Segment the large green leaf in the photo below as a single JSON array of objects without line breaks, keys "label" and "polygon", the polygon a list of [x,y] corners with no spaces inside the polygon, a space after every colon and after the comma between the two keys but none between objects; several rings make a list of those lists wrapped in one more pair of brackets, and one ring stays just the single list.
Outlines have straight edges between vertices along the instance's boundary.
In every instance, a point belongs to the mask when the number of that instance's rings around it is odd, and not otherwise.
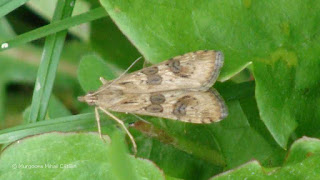
[{"label": "large green leaf", "polygon": [[260,165],[258,161],[254,160],[238,168],[212,178],[221,180],[226,179],[318,179],[320,175],[320,169],[318,168],[320,161],[320,141],[319,139],[303,137],[295,142],[292,146],[288,154],[288,156],[283,166],[278,168],[265,168]]},{"label": "large green leaf", "polygon": [[262,59],[254,63],[254,73],[257,83],[256,90],[256,94],[261,116],[276,140],[281,146],[285,148],[288,139],[294,129],[299,125],[296,136],[306,135],[319,137],[319,132],[315,127],[320,127],[320,113],[317,107],[320,101],[320,94],[319,90],[320,86],[320,66],[319,55],[320,45],[318,48],[309,53],[296,51],[295,52],[291,52],[280,50],[270,55],[270,57],[266,59]]},{"label": "large green leaf", "polygon": [[[94,50],[98,53],[105,59],[106,59],[108,63],[111,63],[123,69],[125,69],[130,66],[132,62],[136,59],[141,56],[134,46],[130,42],[121,32],[115,25],[110,17],[106,17],[106,18],[95,21],[92,22],[92,28],[90,36],[91,40],[90,42]],[[131,70],[136,70],[139,66],[135,65]]]},{"label": "large green leaf", "polygon": [[[110,148],[110,138],[105,136],[106,143],[103,142],[96,133],[49,133],[41,135],[34,136],[17,141],[6,148],[2,153],[0,157],[0,179],[40,179],[73,179],[77,178],[84,179],[125,179],[125,177],[135,177],[138,179],[164,179],[163,173],[153,164],[147,160],[136,158],[127,154],[124,146],[119,135],[113,137]],[[125,172],[119,170],[121,166]],[[124,161],[115,161],[120,159]]]},{"label": "large green leaf", "polygon": [[297,135],[307,134],[311,136],[319,136],[318,130],[314,129],[310,130],[310,127],[319,126],[320,112],[315,108],[319,102],[320,60],[319,62],[320,42],[318,23],[320,19],[320,3],[316,1],[287,0],[273,1],[264,0],[258,1],[245,0],[241,1],[236,0],[226,1],[175,1],[167,0],[154,2],[143,0],[132,1],[112,0],[100,0],[110,16],[122,31],[148,60],[152,62],[158,62],[180,54],[201,49],[212,49],[221,50],[225,55],[225,63],[219,79],[226,80],[252,62],[256,81],[256,96],[261,118],[274,138],[281,147],[285,149],[289,138],[299,124]]},{"label": "large green leaf", "polygon": [[[133,45],[119,29],[114,23],[110,17],[105,17],[107,18],[100,19],[92,22],[91,25],[90,40],[90,44],[96,53],[97,53],[110,65],[114,65],[113,69],[117,68],[124,69],[128,68],[132,63],[136,59],[141,56],[137,50]],[[92,7],[102,8],[99,1],[90,1]],[[132,71],[137,70],[142,63],[134,66],[129,70]]]},{"label": "large green leaf", "polygon": [[[244,37],[247,33],[247,29],[238,21],[237,16],[246,12],[247,8],[239,1],[232,2],[216,1],[172,1],[168,0],[159,2],[154,2],[141,0],[129,2],[118,0],[102,0],[100,1],[107,11],[110,16],[122,31],[144,56],[147,59],[152,62],[159,62],[180,54],[201,49],[214,49],[224,51],[226,61],[233,59],[237,63],[226,63],[223,69],[220,79],[224,79],[231,74],[237,72],[245,66],[250,59],[244,58],[247,53],[239,57],[239,53],[244,47],[249,45],[242,39],[249,37]],[[247,25],[251,19],[243,19],[246,23]]]}]

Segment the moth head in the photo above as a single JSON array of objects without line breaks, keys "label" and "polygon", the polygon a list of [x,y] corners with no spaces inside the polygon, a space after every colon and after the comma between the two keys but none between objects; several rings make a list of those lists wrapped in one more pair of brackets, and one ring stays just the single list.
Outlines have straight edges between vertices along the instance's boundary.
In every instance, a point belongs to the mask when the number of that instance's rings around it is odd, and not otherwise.
[{"label": "moth head", "polygon": [[80,102],[85,102],[89,105],[96,105],[96,102],[98,98],[97,99],[97,94],[93,92],[89,91],[91,92],[86,93],[88,94],[84,96],[79,96],[78,99]]}]

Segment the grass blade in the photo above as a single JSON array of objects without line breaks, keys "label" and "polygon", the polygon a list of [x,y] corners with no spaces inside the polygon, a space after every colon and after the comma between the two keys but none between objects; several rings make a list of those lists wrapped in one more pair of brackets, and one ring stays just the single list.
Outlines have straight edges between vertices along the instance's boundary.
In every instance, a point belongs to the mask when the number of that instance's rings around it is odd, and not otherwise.
[{"label": "grass blade", "polygon": [[[25,124],[6,129],[0,130],[0,144],[9,143],[28,136],[49,132],[56,131],[67,132],[85,130],[92,128],[96,128],[96,121],[94,113],[85,113],[81,114],[61,117],[43,121],[41,121],[29,124]],[[108,116],[100,114],[101,120],[101,126],[110,126],[111,124],[115,124],[114,120]],[[125,122],[132,122],[131,117],[121,113],[115,114],[120,117]],[[93,130],[97,132],[97,129]]]},{"label": "grass blade", "polygon": [[[96,126],[94,113],[86,113],[88,114],[83,114],[71,116],[68,116],[51,120],[38,122],[30,124],[22,125],[11,128],[0,130],[0,144],[9,143],[27,136],[39,134],[52,131],[61,131],[66,132],[71,131],[88,129]],[[112,121],[103,121],[103,124],[109,123]]]},{"label": "grass blade", "polygon": [[5,0],[0,2],[0,18],[1,18],[17,8],[21,6],[27,2],[29,0]]},{"label": "grass blade", "polygon": [[[65,38],[67,33],[67,29],[58,33],[48,36],[45,42],[44,49],[37,76],[32,101],[29,119],[29,123],[44,120],[53,85],[55,78],[57,68],[63,47]],[[55,22],[61,19],[63,19],[71,16],[73,8],[74,0],[67,0],[65,1],[58,1],[54,16],[53,15],[52,21]]]},{"label": "grass blade", "polygon": [[77,25],[95,20],[106,16],[107,15],[105,11],[102,7],[100,7],[85,13],[72,17],[67,18],[62,20],[59,20],[50,24],[18,36],[11,40],[6,41],[5,43],[7,43],[9,47],[0,49],[0,53],[2,50],[6,50],[10,48],[18,46],[37,39],[50,35]]}]

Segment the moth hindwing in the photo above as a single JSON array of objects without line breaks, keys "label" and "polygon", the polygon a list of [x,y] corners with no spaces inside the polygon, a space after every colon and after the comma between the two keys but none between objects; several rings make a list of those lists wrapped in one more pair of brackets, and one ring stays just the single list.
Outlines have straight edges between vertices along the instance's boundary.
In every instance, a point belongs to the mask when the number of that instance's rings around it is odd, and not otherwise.
[{"label": "moth hindwing", "polygon": [[193,123],[207,123],[216,122],[226,117],[228,113],[224,102],[216,90],[208,90],[214,83],[218,76],[223,63],[223,54],[218,51],[208,50],[210,51],[198,51],[189,53],[175,57],[163,62],[123,76],[115,81],[103,81],[104,85],[96,92],[85,96],[81,99],[91,105],[95,105],[100,108],[107,109],[118,112],[128,112],[136,114],[156,116]]}]

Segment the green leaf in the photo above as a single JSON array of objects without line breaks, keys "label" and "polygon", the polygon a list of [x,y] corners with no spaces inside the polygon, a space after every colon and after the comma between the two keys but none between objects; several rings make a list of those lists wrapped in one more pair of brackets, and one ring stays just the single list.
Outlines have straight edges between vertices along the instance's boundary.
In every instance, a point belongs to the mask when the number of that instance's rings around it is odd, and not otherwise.
[{"label": "green leaf", "polygon": [[[108,141],[105,144],[96,133],[57,133],[55,132],[27,138],[17,141],[6,148],[2,153],[0,157],[0,174],[1,179],[18,179],[16,178],[31,179],[39,178],[44,179],[73,179],[77,178],[88,179],[118,179],[124,175],[130,176],[127,171],[115,171],[115,166],[110,158],[114,148],[123,151],[124,145],[113,145],[114,141],[118,144],[123,141],[118,142],[119,138],[112,139],[112,145],[110,148],[110,140],[108,136],[103,137]],[[132,168],[132,173],[136,175],[137,179],[164,179],[164,175],[154,164],[147,160],[135,158],[124,152],[122,153],[114,154],[116,157],[121,156],[125,161],[119,163],[127,166],[130,164]]]},{"label": "green leaf", "polygon": [[257,80],[256,93],[257,100],[261,114],[263,120],[278,143],[285,149],[288,139],[297,126],[297,136],[307,135],[320,137],[319,131],[312,127],[320,126],[320,112],[315,107],[319,104],[320,94],[318,90],[320,87],[320,66],[319,55],[320,46],[314,46],[307,50],[311,53],[306,54],[299,51],[289,51],[281,49],[275,52],[265,59],[261,59],[254,63],[254,74]]},{"label": "green leaf", "polygon": [[[103,6],[120,29],[137,48],[148,61],[155,63],[185,53],[202,49],[209,49],[222,50],[225,55],[226,62],[219,78],[224,80],[228,77],[238,72],[245,67],[250,59],[243,58],[245,54],[239,56],[239,52],[243,49],[246,41],[242,41],[244,35],[248,34],[244,28],[238,28],[242,25],[236,17],[246,12],[245,6],[241,4],[241,1],[190,1],[186,2],[182,1],[170,1],[168,0],[155,3],[153,2],[141,0],[128,3],[120,0],[100,0]],[[236,59],[237,63],[227,63],[231,59]]]},{"label": "green leaf", "polygon": [[[107,60],[107,62],[123,69],[127,69],[137,58],[141,56],[137,50],[116,26],[110,17],[105,17],[107,18],[97,20],[92,22],[91,32],[90,37],[91,41],[90,42],[93,48],[103,59]],[[142,65],[142,61],[141,61],[129,70],[132,71],[139,69]]]},{"label": "green leaf", "polygon": [[[293,79],[288,81],[287,77],[293,77],[295,73],[293,68],[288,68],[286,64],[280,60],[280,61],[275,62],[275,64],[271,66],[263,63],[255,63],[254,69],[255,77],[257,78],[256,91],[256,95],[258,103],[262,118],[277,142],[285,149],[287,141],[291,134],[295,129],[298,125],[291,111],[292,111],[293,105],[296,103],[289,99],[289,96],[296,96],[292,94],[294,84]],[[273,73],[277,73],[282,72],[278,78],[273,78]]]},{"label": "green leaf", "polygon": [[[274,151],[273,147],[268,143],[264,137],[251,127],[250,123],[245,115],[239,102],[237,101],[233,101],[227,104],[230,110],[229,117],[225,120],[213,127],[213,131],[223,153],[226,158],[228,166],[230,166],[226,168],[232,168],[237,166],[247,161],[251,158],[258,159],[265,162]],[[258,153],[262,151],[264,153]]]},{"label": "green leaf", "polygon": [[134,180],[138,179],[138,175],[134,172],[134,168],[132,164],[131,164],[129,160],[129,156],[125,155],[127,150],[124,143],[124,134],[122,134],[118,131],[116,131],[112,134],[111,139],[111,146],[108,153],[107,152],[107,156],[110,162],[111,165],[112,163],[111,169],[113,173],[117,175],[117,179],[124,180],[130,179]]},{"label": "green leaf", "polygon": [[[197,154],[190,154],[197,151],[190,151],[191,148],[183,149],[182,148],[184,144],[179,142],[171,141],[169,140],[175,139],[177,138],[170,136],[164,136],[167,134],[157,134],[162,136],[158,138],[154,137],[150,137],[148,134],[144,135],[139,135],[135,132],[134,134],[136,142],[137,140],[138,152],[137,156],[144,158],[149,159],[157,164],[164,171],[167,176],[183,179],[207,179],[213,175],[220,172],[224,169],[214,164],[209,160],[205,159]],[[188,142],[192,142],[194,144],[198,145],[201,143],[193,142],[189,139]],[[207,154],[206,156],[211,156],[211,154]],[[162,142],[166,139],[167,141]],[[204,151],[208,152],[207,150]],[[200,147],[203,148],[203,146]],[[213,157],[210,158],[213,159]]]},{"label": "green leaf", "polygon": [[99,78],[102,77],[108,80],[115,78],[115,74],[114,70],[107,65],[98,55],[92,54],[91,55],[87,55],[82,58],[79,65],[78,72],[78,79],[82,88],[86,91],[88,91],[97,90],[102,84]]},{"label": "green leaf", "polygon": [[48,112],[47,117],[50,119],[57,118],[67,116],[73,115],[71,113],[58,98],[53,95],[50,98],[48,108]]},{"label": "green leaf", "polygon": [[[175,135],[175,136],[168,134],[168,132],[162,130],[155,127],[150,124],[143,121],[138,121],[134,123],[133,127],[141,132],[147,136],[152,137],[156,139],[165,144],[170,144],[176,148],[182,151],[184,151],[206,161],[218,166],[222,166],[222,167],[226,165],[224,158],[219,151],[209,148],[208,147],[193,141],[189,140],[187,137]],[[138,148],[142,151],[146,149]]]},{"label": "green leaf", "polygon": [[319,104],[320,95],[318,90],[320,86],[320,63],[319,59],[320,45],[320,40],[318,24],[320,20],[320,4],[316,1],[303,1],[297,0],[291,1],[283,0],[272,2],[266,0],[256,1],[246,0],[240,1],[236,0],[226,1],[173,1],[167,0],[159,2],[153,2],[142,0],[127,2],[119,0],[101,0],[102,4],[119,28],[146,58],[152,62],[159,62],[174,56],[201,49],[210,49],[221,50],[225,55],[225,62],[219,79],[225,81],[244,68],[252,62],[256,81],[256,96],[261,118],[276,141],[285,150],[289,139],[297,127],[296,135],[301,136],[305,134],[312,136],[320,136],[319,131],[312,127],[320,126],[320,111],[314,108]]},{"label": "green leaf", "polygon": [[288,156],[283,166],[278,168],[265,168],[261,166],[259,162],[255,160],[243,165],[236,169],[227,172],[212,178],[213,179],[247,179],[317,179],[320,175],[320,171],[317,167],[319,163],[320,157],[320,141],[319,139],[303,137],[292,144],[292,146],[288,154]]}]

